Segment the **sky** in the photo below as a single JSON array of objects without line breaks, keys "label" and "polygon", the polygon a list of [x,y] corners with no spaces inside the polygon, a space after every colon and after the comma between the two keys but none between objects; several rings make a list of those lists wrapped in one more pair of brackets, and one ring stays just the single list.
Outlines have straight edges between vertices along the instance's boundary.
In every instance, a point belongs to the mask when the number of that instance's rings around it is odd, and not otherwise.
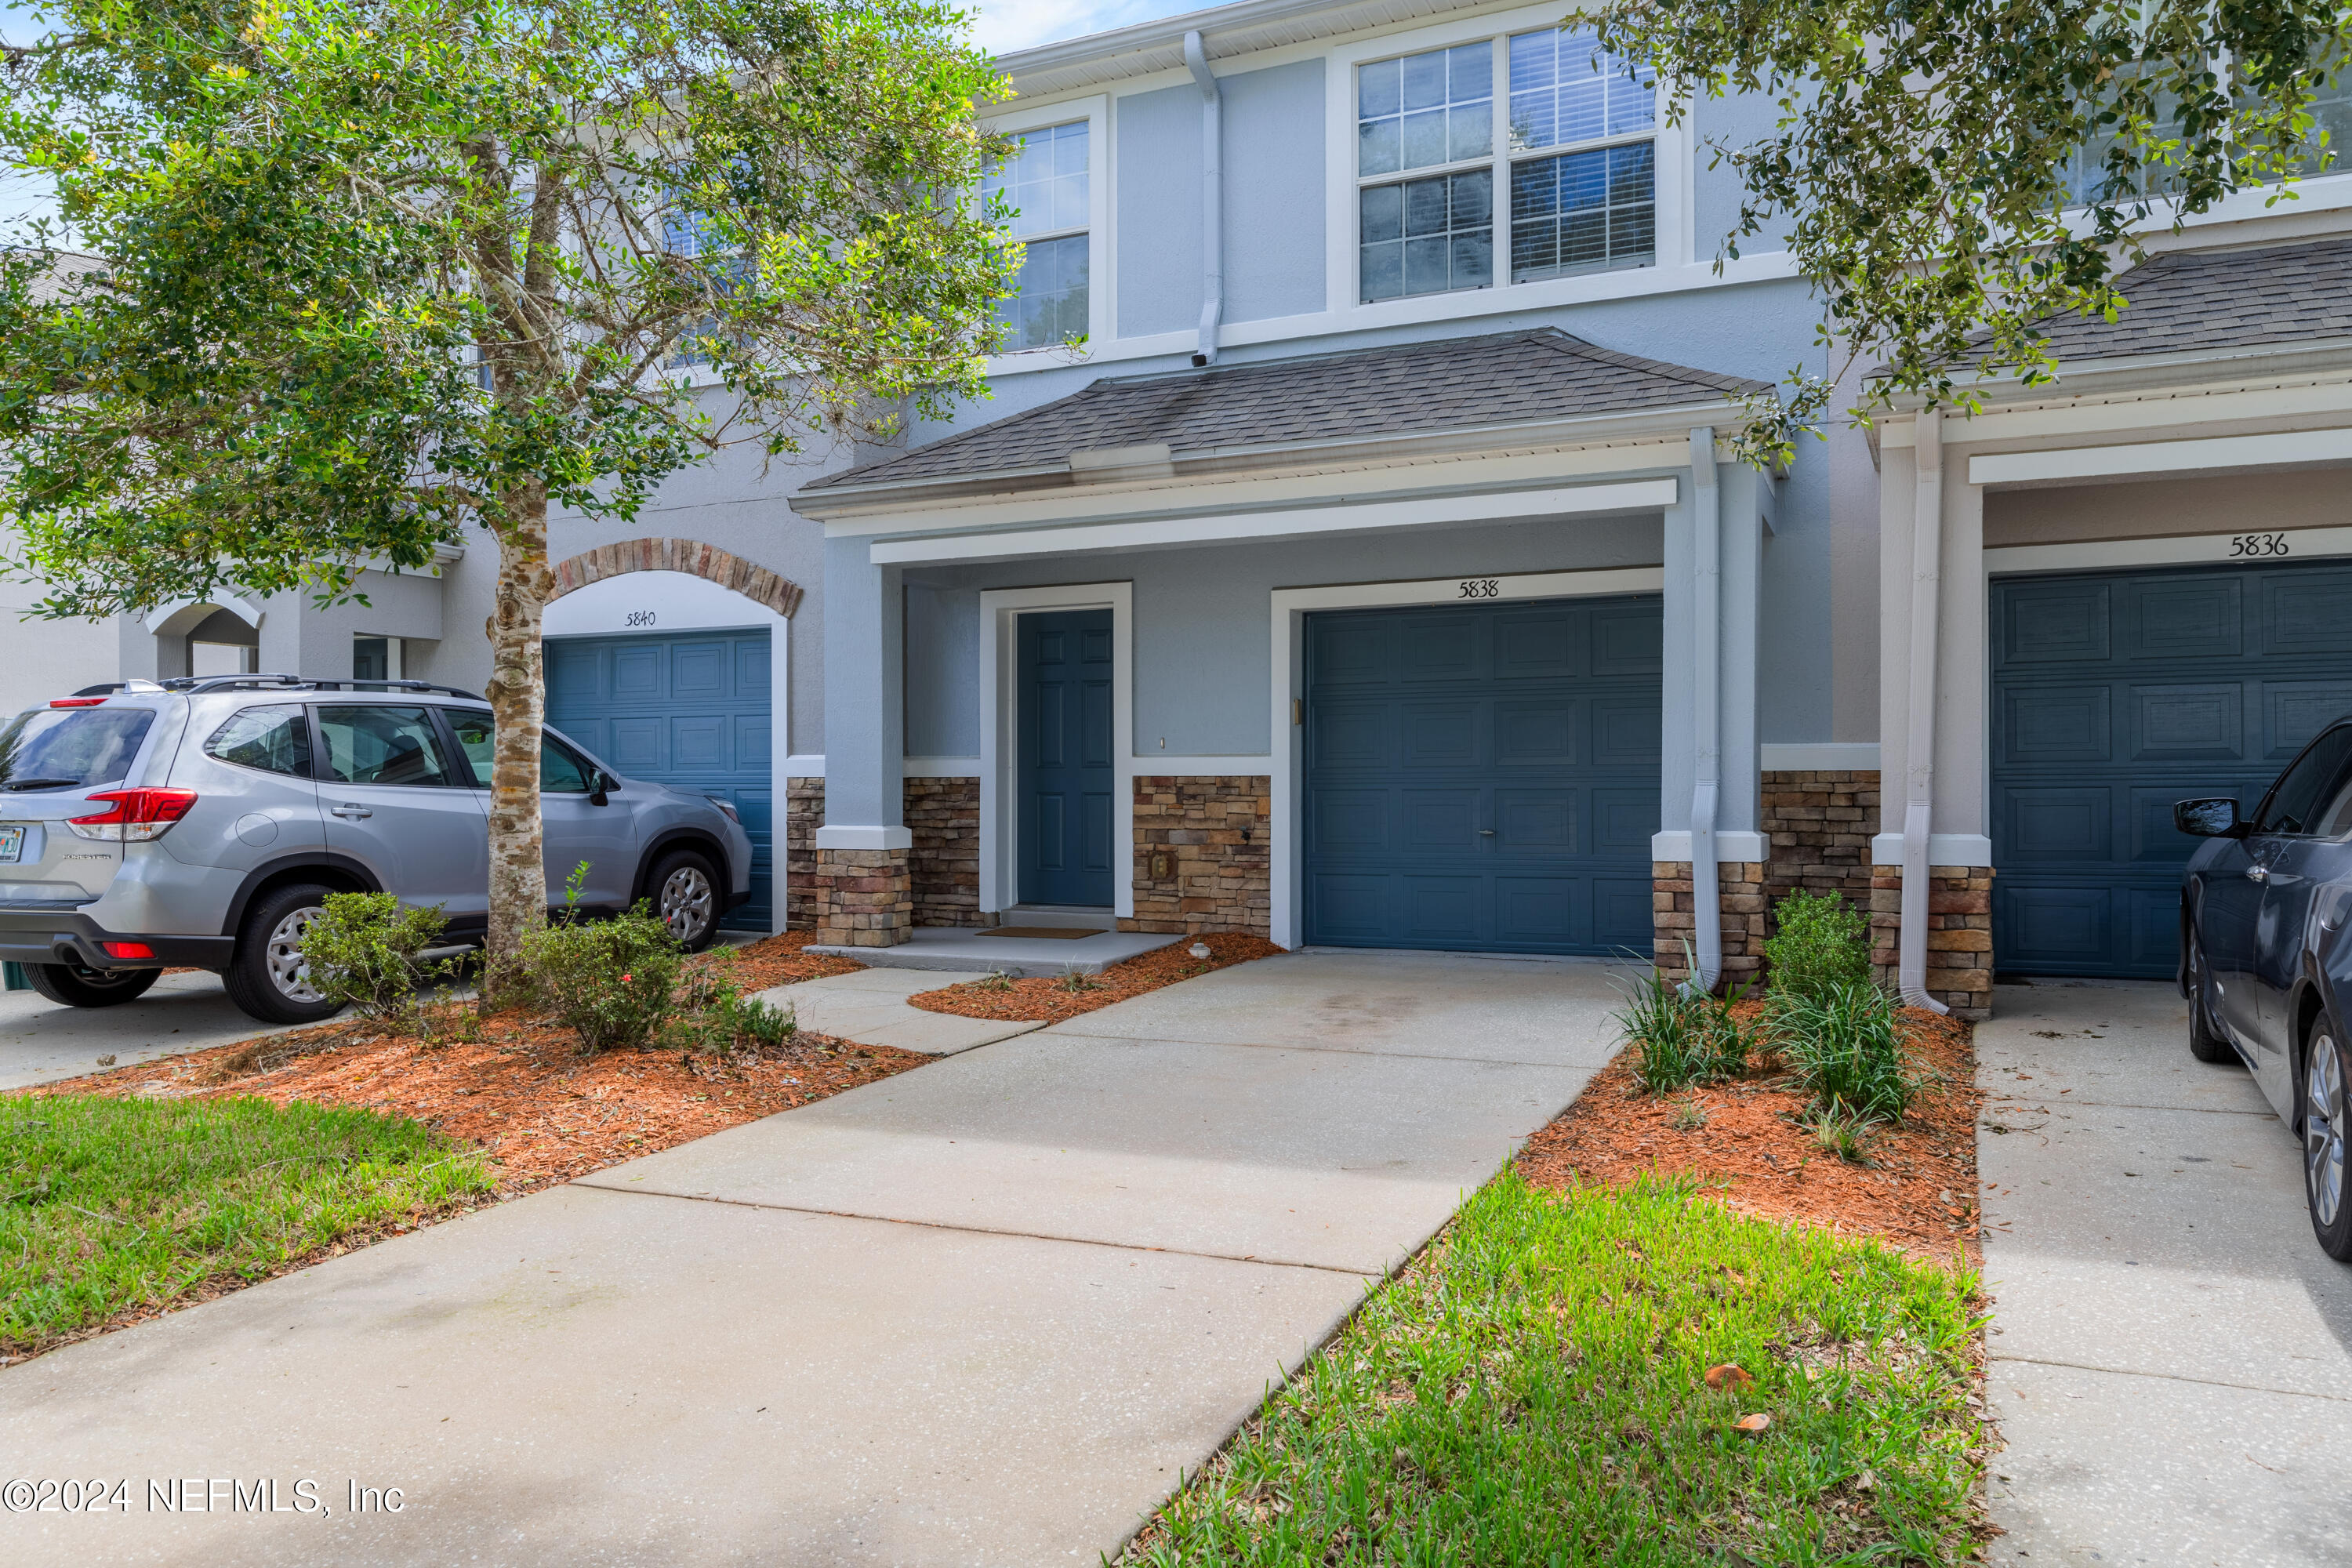
[{"label": "sky", "polygon": [[[981,0],[974,26],[975,40],[992,53],[1003,53],[1203,8],[1214,0]],[[0,169],[0,234],[14,233],[26,218],[55,214],[44,184],[11,170]],[[42,30],[26,17],[23,5],[0,0],[0,39],[18,45],[33,42]]]}]

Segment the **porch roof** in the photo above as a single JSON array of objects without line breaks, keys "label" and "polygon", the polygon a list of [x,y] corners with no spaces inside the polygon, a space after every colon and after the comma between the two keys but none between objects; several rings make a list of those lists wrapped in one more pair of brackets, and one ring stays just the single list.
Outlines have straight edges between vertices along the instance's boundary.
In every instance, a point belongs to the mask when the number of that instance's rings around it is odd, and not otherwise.
[{"label": "porch roof", "polygon": [[1713,404],[1769,384],[1601,348],[1554,328],[1099,379],[1075,394],[886,458],[812,481],[803,493],[874,490],[1022,476],[1055,483],[1094,453],[1166,462],[1347,442],[1554,423],[1565,419]]},{"label": "porch roof", "polygon": [[2352,237],[2336,237],[2237,248],[2170,252],[2156,256],[2122,275],[2117,285],[2128,304],[2115,321],[2073,315],[2045,319],[2042,328],[2051,352],[2062,360],[2102,360],[2212,352],[2281,342],[2309,342],[2352,336]]}]

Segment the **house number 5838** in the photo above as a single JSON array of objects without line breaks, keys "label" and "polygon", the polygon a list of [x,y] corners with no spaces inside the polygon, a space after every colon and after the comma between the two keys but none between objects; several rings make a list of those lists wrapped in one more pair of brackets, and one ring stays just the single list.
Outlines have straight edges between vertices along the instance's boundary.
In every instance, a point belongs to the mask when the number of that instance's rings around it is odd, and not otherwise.
[{"label": "house number 5838", "polygon": [[1464,599],[1492,599],[1499,596],[1499,582],[1496,579],[1462,580],[1458,585],[1458,597]]}]

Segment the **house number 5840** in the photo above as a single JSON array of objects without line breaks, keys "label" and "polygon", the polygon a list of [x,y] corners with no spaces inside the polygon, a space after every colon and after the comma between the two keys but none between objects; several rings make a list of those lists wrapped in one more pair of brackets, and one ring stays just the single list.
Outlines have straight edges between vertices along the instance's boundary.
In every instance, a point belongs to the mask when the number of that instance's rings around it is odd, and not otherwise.
[{"label": "house number 5840", "polygon": [[1462,580],[1458,585],[1458,597],[1464,599],[1492,599],[1499,596],[1499,582],[1496,579]]}]

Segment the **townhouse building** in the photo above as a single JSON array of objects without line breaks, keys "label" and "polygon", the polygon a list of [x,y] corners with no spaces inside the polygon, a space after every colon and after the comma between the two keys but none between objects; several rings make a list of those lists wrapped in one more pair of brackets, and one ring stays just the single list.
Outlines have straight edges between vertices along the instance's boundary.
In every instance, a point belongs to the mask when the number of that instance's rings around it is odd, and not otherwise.
[{"label": "townhouse building", "polygon": [[[1669,105],[1550,6],[1411,0],[1244,2],[1008,57],[1016,153],[998,177],[1027,252],[992,395],[881,450],[814,453],[797,468],[731,458],[678,478],[631,530],[562,522],[549,660],[552,720],[621,770],[728,792],[760,841],[772,890],[750,917],[877,951],[926,928],[1086,919],[1138,931],[1248,929],[1279,942],[1535,954],[1643,952],[1732,981],[1757,970],[1770,900],[1797,887],[1839,891],[1872,910],[1884,967],[1912,995],[1980,1015],[1996,973],[2168,975],[2178,942],[2178,797],[2258,791],[2319,725],[2352,707],[2352,525],[2342,515],[2352,443],[2352,177],[2312,178],[2292,204],[2236,203],[2158,242],[2119,321],[2060,323],[2055,386],[1994,385],[1975,418],[1900,410],[1870,430],[1839,425],[1771,474],[1732,460],[1733,398],[1821,358],[1811,290],[1769,243],[1717,261],[1741,194],[1707,149],[1767,129],[1770,106],[1740,100]],[[369,605],[183,605],[89,634],[115,673],[181,673],[196,661],[478,684],[490,551],[467,548],[426,578],[368,574]]]}]

